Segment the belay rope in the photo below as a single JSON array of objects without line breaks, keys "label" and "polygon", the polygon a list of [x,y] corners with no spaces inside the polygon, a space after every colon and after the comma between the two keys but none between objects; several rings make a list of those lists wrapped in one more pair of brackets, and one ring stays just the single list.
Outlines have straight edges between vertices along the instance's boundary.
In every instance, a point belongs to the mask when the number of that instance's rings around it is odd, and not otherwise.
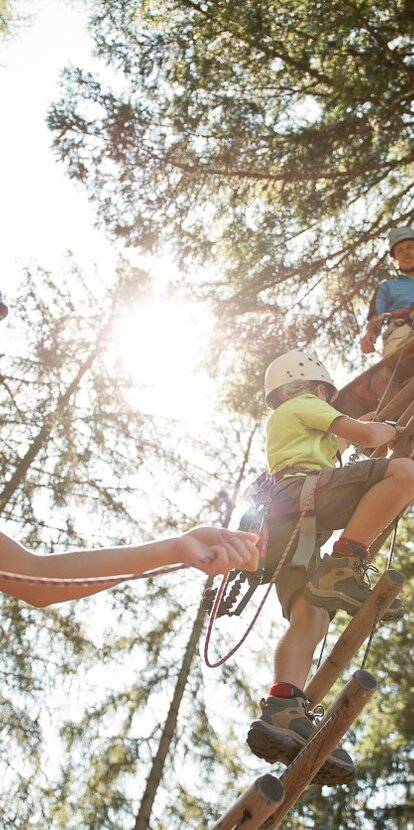
[{"label": "belay rope", "polygon": [[[219,610],[225,590],[230,579],[230,574],[225,575],[216,593],[205,638],[204,657],[206,665],[210,668],[215,668],[225,663],[241,646],[246,640],[261,612],[272,588],[286,560],[299,533],[303,521],[314,498],[322,471],[317,474],[315,483],[308,496],[289,540],[273,574],[265,593],[252,619],[241,638],[226,655],[215,662],[211,662],[209,655],[209,648],[213,626],[219,614]],[[256,495],[262,490],[263,500],[259,511],[264,517],[262,536],[259,542],[259,551],[262,539],[266,539],[267,533],[267,517],[271,504],[272,496],[274,492],[271,488],[267,490],[261,486],[267,474],[263,474],[256,482],[259,486]]]},{"label": "belay rope", "polygon": [[153,577],[170,573],[191,567],[191,565],[183,564],[162,567],[136,574],[122,574],[110,576],[92,577],[62,578],[29,576],[6,571],[0,571],[0,578],[6,581],[29,584],[48,585],[52,585],[58,587],[64,587],[74,585],[81,587],[88,587],[94,585],[110,584],[115,585],[122,582]]},{"label": "belay rope", "polygon": [[[378,414],[380,410],[388,392],[393,382],[399,368],[400,364],[408,343],[408,335],[407,338],[404,342],[390,378],[382,395],[378,403],[374,414],[373,419],[374,420]],[[414,332],[414,316],[410,325],[411,332]]]}]

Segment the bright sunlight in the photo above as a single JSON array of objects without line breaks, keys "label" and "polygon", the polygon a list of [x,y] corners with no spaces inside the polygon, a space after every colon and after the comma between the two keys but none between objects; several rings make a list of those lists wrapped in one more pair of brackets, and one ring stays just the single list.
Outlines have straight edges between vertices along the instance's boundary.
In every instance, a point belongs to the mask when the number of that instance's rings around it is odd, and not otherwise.
[{"label": "bright sunlight", "polygon": [[204,421],[211,411],[213,400],[212,382],[199,366],[206,354],[208,330],[212,322],[211,314],[199,304],[177,303],[170,300],[157,299],[145,303],[123,319],[119,334],[125,367],[137,385],[131,390],[133,403],[144,410],[193,423]]}]

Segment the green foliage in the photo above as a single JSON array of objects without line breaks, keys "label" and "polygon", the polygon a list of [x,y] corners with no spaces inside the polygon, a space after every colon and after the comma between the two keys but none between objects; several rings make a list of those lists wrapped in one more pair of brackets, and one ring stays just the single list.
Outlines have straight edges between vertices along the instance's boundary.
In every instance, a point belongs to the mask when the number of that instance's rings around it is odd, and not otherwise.
[{"label": "green foliage", "polygon": [[[16,297],[10,297],[11,348],[2,357],[1,408],[2,529],[39,551],[142,540],[163,532],[181,532],[196,523],[227,523],[244,478],[252,473],[251,443],[258,427],[246,416],[225,427],[222,420],[211,435],[192,440],[186,424],[175,424],[170,418],[145,416],[128,402],[132,378],[124,371],[115,333],[125,311],[148,297],[151,287],[147,274],[121,260],[107,285],[97,274],[85,278],[69,255],[57,277],[39,268],[28,270]],[[2,738],[8,749],[0,764],[7,785],[0,793],[0,807],[6,828],[118,828],[132,824],[159,744],[199,603],[204,577],[192,573],[136,583],[57,609],[35,610],[3,594],[2,599]],[[211,698],[204,703],[205,685],[196,656],[204,618],[189,657],[194,658],[177,729],[167,742],[167,766],[159,775],[169,778],[168,799],[160,789],[154,805],[154,823],[181,812],[191,800],[195,817],[201,808],[196,787],[184,793],[178,758],[193,769],[195,765],[209,792],[217,794],[213,781],[230,751],[224,739],[206,727]],[[252,702],[245,679],[243,695]],[[223,804],[228,795],[223,782]]]},{"label": "green foliage", "polygon": [[33,16],[31,11],[32,7],[32,0],[0,0],[0,41],[12,38],[23,26],[31,22]]},{"label": "green foliage", "polygon": [[112,85],[77,69],[66,69],[62,99],[51,108],[49,119],[56,150],[71,175],[84,183],[110,233],[146,250],[168,245],[188,271],[201,262],[215,269],[218,276],[204,285],[204,292],[215,299],[221,325],[227,324],[228,340],[247,345],[258,366],[253,379],[256,387],[267,356],[290,345],[319,341],[325,350],[333,340],[342,356],[348,356],[361,320],[361,307],[388,266],[383,241],[389,226],[414,218],[412,181],[413,13],[411,4],[402,0],[367,2],[363,0],[287,2],[214,0],[100,2],[91,0],[91,29],[99,56],[117,72]]},{"label": "green foliage", "polygon": [[[409,0],[305,0],[234,2],[230,0],[121,0],[90,0],[92,30],[98,55],[114,72],[113,83],[75,68],[65,70],[61,99],[49,110],[56,154],[64,161],[70,176],[83,182],[109,234],[145,251],[168,250],[191,277],[186,290],[214,301],[218,324],[209,367],[229,380],[227,401],[259,420],[262,370],[267,361],[289,346],[317,343],[321,350],[355,362],[354,341],[368,296],[388,267],[383,240],[390,226],[414,220],[412,130],[414,12]],[[102,638],[102,656],[108,688],[92,680],[84,712],[69,716],[63,731],[70,753],[54,798],[48,798],[49,821],[57,827],[116,828],[128,826],[137,811],[146,776],[157,748],[185,643],[174,632],[187,633],[198,597],[182,588],[172,602],[170,586],[153,586],[141,595],[138,614],[132,589],[114,591],[110,601],[122,616],[126,629]],[[303,828],[366,830],[412,830],[413,757],[412,588],[405,589],[407,611],[404,622],[378,630],[367,665],[379,679],[380,689],[349,737],[360,772],[354,786],[326,794],[310,789],[282,826],[291,830]],[[197,665],[190,674],[168,762],[151,817],[152,830],[199,826],[218,817],[236,792],[264,767],[240,750],[252,708],[251,692],[262,693],[268,679],[270,631],[253,643],[246,672],[226,667],[216,675],[229,690],[228,722],[216,727],[210,686]],[[93,437],[65,426],[63,464],[51,467],[62,487],[62,507],[70,507],[69,482],[76,488],[75,466],[95,505],[105,503],[121,523],[123,536],[131,518],[123,500],[91,492],[97,473],[94,452],[107,446],[99,413],[109,413],[104,425],[119,448],[119,470],[131,448],[130,419],[111,428],[113,411],[106,397],[114,374],[106,387],[95,374],[84,391],[93,396],[82,426],[92,411],[97,427]],[[231,433],[227,422],[208,452],[197,447],[194,477],[199,482],[193,518],[226,517],[228,505],[215,501],[217,473],[228,475],[227,490],[242,457],[240,436],[251,429],[250,418],[244,414]],[[67,374],[47,301],[44,311],[48,334],[43,348],[58,390],[34,388],[38,429],[49,411],[46,401],[53,400],[55,413],[66,381],[74,377],[72,363]],[[172,492],[157,498],[157,513],[175,529],[189,520],[184,503],[171,511],[178,482],[190,478],[188,445],[181,435],[183,455],[171,474]],[[398,566],[405,570],[412,548],[407,524],[401,527]],[[27,433],[19,436],[17,407],[9,427],[22,445],[12,458],[17,470]],[[197,782],[180,777],[188,757],[197,768]],[[22,498],[30,529],[35,524],[28,492]],[[140,426],[143,453],[150,439],[144,421]],[[209,266],[206,276],[194,278],[194,266]],[[150,440],[154,464],[163,456]],[[162,457],[172,461],[175,447]]]}]

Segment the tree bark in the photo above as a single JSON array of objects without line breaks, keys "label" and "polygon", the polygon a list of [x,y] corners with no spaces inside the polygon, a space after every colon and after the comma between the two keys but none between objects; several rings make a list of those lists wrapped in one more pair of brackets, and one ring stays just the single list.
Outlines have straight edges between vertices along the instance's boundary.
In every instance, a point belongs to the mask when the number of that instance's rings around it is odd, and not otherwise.
[{"label": "tree bark", "polygon": [[[190,672],[192,663],[204,627],[205,609],[200,605],[186,649],[180,671],[177,680],[172,700],[159,743],[157,752],[153,761],[133,830],[149,830],[149,823],[157,791],[162,778],[167,757],[176,726],[181,703]],[[222,523],[224,527],[228,527],[234,507],[245,472],[251,449],[253,438],[258,425],[255,425],[248,438],[239,473],[231,498],[227,503],[226,515]],[[204,586],[205,590],[211,587],[214,578],[209,577]]]},{"label": "tree bark", "polygon": [[[153,761],[133,830],[149,830],[149,822],[156,795],[163,773],[165,764],[177,722],[179,710],[191,668],[192,663],[204,626],[205,611],[200,603],[198,611],[186,649],[180,671],[177,680],[172,700],[159,743],[157,752]],[[214,578],[209,577],[204,585],[205,589],[211,587]]]},{"label": "tree bark", "polygon": [[96,341],[98,345],[96,345],[87,358],[79,368],[75,376],[63,394],[61,394],[53,411],[48,414],[38,434],[16,468],[10,479],[6,483],[0,495],[0,512],[4,509],[20,484],[37,455],[48,440],[53,428],[56,418],[62,415],[73,394],[77,389],[82,378],[91,367],[100,350],[99,344],[104,333],[108,330],[109,324],[106,324],[104,328],[99,333]]}]

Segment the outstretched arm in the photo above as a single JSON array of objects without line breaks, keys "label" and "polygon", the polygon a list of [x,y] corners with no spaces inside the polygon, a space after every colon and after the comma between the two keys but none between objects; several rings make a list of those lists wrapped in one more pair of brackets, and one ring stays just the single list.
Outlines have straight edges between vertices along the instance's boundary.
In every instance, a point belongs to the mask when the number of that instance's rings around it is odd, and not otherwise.
[{"label": "outstretched arm", "polygon": [[[192,565],[211,575],[226,572],[234,568],[252,571],[256,570],[258,563],[257,534],[206,527],[198,527],[178,537],[156,541],[146,544],[94,549],[78,550],[43,556],[35,554],[5,534],[0,533],[0,570],[22,576],[65,579],[69,578],[107,577],[125,574],[137,574],[159,567],[180,563]],[[64,586],[37,584],[29,584],[0,577],[0,590],[38,607],[42,607],[57,602],[85,597],[113,586],[113,582],[87,586],[73,585]]]},{"label": "outstretched arm", "polygon": [[360,445],[364,447],[371,448],[391,443],[397,438],[398,432],[395,427],[386,423],[371,421],[373,422],[366,422],[345,416],[335,418],[328,431],[343,439],[345,439],[353,444]]}]

